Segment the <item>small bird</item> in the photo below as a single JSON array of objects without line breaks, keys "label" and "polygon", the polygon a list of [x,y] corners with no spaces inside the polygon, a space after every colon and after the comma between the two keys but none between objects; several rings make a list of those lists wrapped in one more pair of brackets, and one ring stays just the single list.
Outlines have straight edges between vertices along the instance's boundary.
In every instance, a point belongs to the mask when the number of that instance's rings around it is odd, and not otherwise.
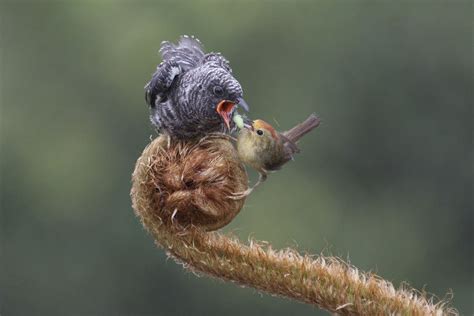
[{"label": "small bird", "polygon": [[242,192],[238,192],[233,195],[234,198],[242,198],[250,194],[255,187],[265,181],[269,172],[278,170],[287,162],[293,159],[293,154],[300,152],[296,144],[300,138],[315,128],[319,126],[321,119],[312,113],[305,121],[297,125],[291,129],[282,133],[277,132],[271,125],[262,120],[255,120],[250,124],[246,123],[240,132],[237,138],[237,149],[240,160],[253,168],[259,172],[259,178],[256,184],[251,188]]},{"label": "small bird", "polygon": [[160,52],[163,60],[158,66],[150,81],[145,85],[145,98],[150,110],[151,121],[158,131],[179,139],[192,139],[199,138],[213,132],[230,132],[236,127],[231,118],[238,105],[248,111],[248,105],[243,99],[243,92],[240,83],[234,78],[228,61],[219,53],[212,52],[205,55],[201,42],[197,38],[184,35],[180,37],[178,43],[174,44],[166,41],[161,43]]}]

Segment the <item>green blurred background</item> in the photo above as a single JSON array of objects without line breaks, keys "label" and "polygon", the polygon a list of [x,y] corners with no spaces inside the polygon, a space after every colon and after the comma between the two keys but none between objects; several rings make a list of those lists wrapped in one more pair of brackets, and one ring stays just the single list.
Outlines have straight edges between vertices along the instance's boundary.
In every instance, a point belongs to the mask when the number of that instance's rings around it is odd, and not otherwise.
[{"label": "green blurred background", "polygon": [[453,304],[465,315],[473,314],[472,100],[472,1],[449,1],[357,2],[353,1],[261,2],[254,1],[168,2],[118,2],[73,1],[1,2],[1,240],[0,313],[6,315],[327,315],[312,307],[187,273],[157,249],[132,212],[129,195],[130,177],[135,161],[154,133],[149,123],[143,88],[160,59],[157,53],[161,40],[176,40],[180,34],[194,34],[201,39],[208,51],[220,51],[228,58],[252,108],[251,117],[265,119],[286,129],[316,111],[324,120],[320,128],[301,142],[302,154],[252,194],[241,213],[226,229],[246,240],[248,236],[273,242],[275,247],[297,246],[302,251],[340,255],[362,269],[374,271],[397,285],[404,281],[442,297],[451,290],[454,294]]}]

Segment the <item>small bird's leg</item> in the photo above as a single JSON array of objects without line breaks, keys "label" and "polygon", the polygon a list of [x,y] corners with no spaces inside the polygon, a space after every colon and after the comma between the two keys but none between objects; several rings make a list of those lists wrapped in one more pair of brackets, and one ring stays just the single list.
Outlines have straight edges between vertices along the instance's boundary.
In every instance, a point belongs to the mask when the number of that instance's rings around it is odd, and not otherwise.
[{"label": "small bird's leg", "polygon": [[232,196],[230,196],[231,199],[235,199],[236,200],[241,199],[247,196],[259,185],[264,182],[267,178],[267,173],[265,172],[259,172],[259,178],[257,182],[250,188],[249,188],[246,190],[245,191],[232,193]]},{"label": "small bird's leg", "polygon": [[265,181],[266,181],[267,177],[267,173],[265,172],[260,172],[259,174],[259,178],[255,185],[252,187],[254,188],[256,187]]}]

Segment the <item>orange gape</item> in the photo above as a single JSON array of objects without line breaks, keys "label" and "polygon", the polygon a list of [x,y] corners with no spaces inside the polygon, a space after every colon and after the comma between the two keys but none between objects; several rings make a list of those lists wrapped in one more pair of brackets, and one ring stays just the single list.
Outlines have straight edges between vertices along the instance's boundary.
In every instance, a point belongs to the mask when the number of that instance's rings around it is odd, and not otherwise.
[{"label": "orange gape", "polygon": [[216,108],[217,113],[222,117],[229,130],[230,128],[230,114],[235,105],[235,103],[231,101],[227,100],[223,100],[218,103],[218,104]]}]

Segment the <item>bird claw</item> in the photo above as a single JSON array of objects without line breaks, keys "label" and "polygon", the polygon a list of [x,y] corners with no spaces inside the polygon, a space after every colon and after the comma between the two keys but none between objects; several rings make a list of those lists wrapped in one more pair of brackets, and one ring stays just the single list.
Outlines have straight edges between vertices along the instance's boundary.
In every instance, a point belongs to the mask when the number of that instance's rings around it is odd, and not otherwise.
[{"label": "bird claw", "polygon": [[247,190],[240,192],[231,193],[231,196],[228,196],[228,198],[236,200],[238,200],[242,199],[246,197],[258,186],[266,180],[267,177],[266,170],[265,173],[261,173],[259,174],[259,178],[255,185],[250,188],[247,189]]},{"label": "bird claw", "polygon": [[244,198],[248,196],[253,190],[253,188],[250,188],[244,191],[231,193],[231,194],[232,195],[227,197],[234,200],[239,200]]}]

